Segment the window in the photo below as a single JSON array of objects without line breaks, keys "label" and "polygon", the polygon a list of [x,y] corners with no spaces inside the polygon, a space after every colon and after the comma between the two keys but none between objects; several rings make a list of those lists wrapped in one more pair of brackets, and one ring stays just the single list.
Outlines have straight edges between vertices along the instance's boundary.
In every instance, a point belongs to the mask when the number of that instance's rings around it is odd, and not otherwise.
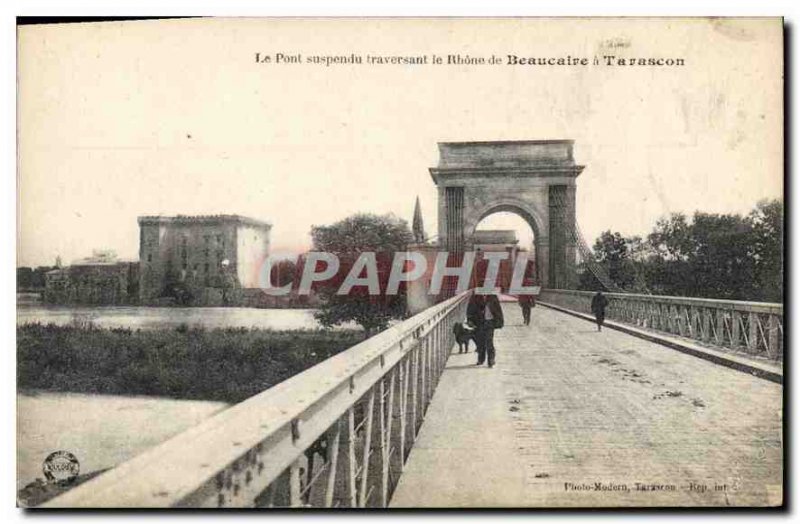
[{"label": "window", "polygon": [[204,266],[204,272],[207,273],[209,272],[209,263],[205,263]]},{"label": "window", "polygon": [[152,262],[152,254],[148,254],[147,257],[147,262]]}]

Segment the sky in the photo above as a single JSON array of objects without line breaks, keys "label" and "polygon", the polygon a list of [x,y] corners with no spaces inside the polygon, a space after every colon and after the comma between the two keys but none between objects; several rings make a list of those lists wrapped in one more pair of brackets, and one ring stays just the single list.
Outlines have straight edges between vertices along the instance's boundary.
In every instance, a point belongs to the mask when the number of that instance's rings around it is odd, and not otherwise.
[{"label": "sky", "polygon": [[[438,141],[575,139],[575,160],[586,167],[577,180],[577,221],[589,243],[603,230],[645,235],[658,218],[672,212],[748,212],[761,199],[783,196],[782,44],[780,20],[499,19],[491,20],[309,20],[207,19],[20,27],[18,51],[18,266],[52,265],[57,255],[67,262],[90,255],[93,249],[112,249],[122,258],[135,259],[138,253],[138,215],[239,214],[271,222],[274,252],[302,252],[310,247],[309,229],[359,212],[392,213],[411,221],[416,196],[420,198],[426,230],[432,236],[436,232],[437,193],[428,169],[438,164]],[[255,56],[293,55],[441,55],[555,57],[575,56],[682,57],[684,67],[533,66],[335,65],[256,63]],[[502,218],[489,221],[491,228],[520,223]]]}]

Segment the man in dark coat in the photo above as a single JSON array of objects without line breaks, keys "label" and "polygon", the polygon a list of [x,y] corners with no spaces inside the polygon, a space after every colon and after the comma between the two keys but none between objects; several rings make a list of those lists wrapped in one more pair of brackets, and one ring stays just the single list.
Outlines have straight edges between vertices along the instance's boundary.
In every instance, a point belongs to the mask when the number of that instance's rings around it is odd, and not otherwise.
[{"label": "man in dark coat", "polygon": [[474,313],[477,328],[476,335],[478,358],[477,365],[482,365],[486,360],[490,368],[494,366],[495,360],[495,348],[493,342],[494,330],[502,328],[504,324],[504,319],[502,309],[497,295],[485,295],[487,296],[476,295],[476,307]]},{"label": "man in dark coat", "polygon": [[601,331],[602,326],[604,322],[605,314],[605,310],[608,304],[608,299],[603,295],[601,291],[598,291],[592,299],[591,305],[591,309],[596,319],[598,331]]},{"label": "man in dark coat", "polygon": [[466,315],[468,323],[476,327],[480,325],[483,314],[483,309],[485,305],[485,296],[474,293],[473,294],[468,304]]},{"label": "man in dark coat", "polygon": [[531,295],[521,294],[518,298],[519,304],[522,310],[523,322],[526,326],[530,325],[531,312],[531,308],[535,306],[534,297]]}]

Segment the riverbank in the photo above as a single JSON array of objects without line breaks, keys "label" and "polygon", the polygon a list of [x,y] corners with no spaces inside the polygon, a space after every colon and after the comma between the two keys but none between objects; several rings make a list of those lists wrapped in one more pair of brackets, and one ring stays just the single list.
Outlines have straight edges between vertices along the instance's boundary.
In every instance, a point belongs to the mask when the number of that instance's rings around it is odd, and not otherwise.
[{"label": "riverbank", "polygon": [[339,331],[321,330],[281,331],[241,328],[224,328],[208,329],[182,326],[159,330],[102,329],[89,325],[60,325],[31,323],[17,326],[17,383],[19,389],[34,389],[47,391],[121,395],[145,395],[184,399],[220,401],[236,403],[267,389],[363,340],[363,332],[346,330]]},{"label": "riverbank", "polygon": [[[55,451],[63,450],[72,453],[79,461],[81,475],[111,468],[155,446],[229,407],[229,403],[221,402],[171,399],[159,397],[124,395],[105,395],[22,390],[17,392],[17,489],[29,488],[43,496],[51,494],[51,489],[39,490],[44,479],[42,468],[45,458]],[[29,491],[19,495],[28,500]]]}]

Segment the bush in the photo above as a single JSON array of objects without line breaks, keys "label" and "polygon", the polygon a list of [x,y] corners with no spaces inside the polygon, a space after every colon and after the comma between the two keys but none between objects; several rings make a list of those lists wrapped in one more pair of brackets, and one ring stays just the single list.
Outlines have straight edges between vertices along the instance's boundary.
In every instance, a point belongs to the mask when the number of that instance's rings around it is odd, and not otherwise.
[{"label": "bush", "polygon": [[354,331],[275,331],[251,329],[201,329],[182,326],[178,329],[152,330],[107,330],[93,327],[26,324],[17,327],[18,388],[103,394],[152,395],[188,399],[240,402],[348,348],[362,340],[362,333]]}]

